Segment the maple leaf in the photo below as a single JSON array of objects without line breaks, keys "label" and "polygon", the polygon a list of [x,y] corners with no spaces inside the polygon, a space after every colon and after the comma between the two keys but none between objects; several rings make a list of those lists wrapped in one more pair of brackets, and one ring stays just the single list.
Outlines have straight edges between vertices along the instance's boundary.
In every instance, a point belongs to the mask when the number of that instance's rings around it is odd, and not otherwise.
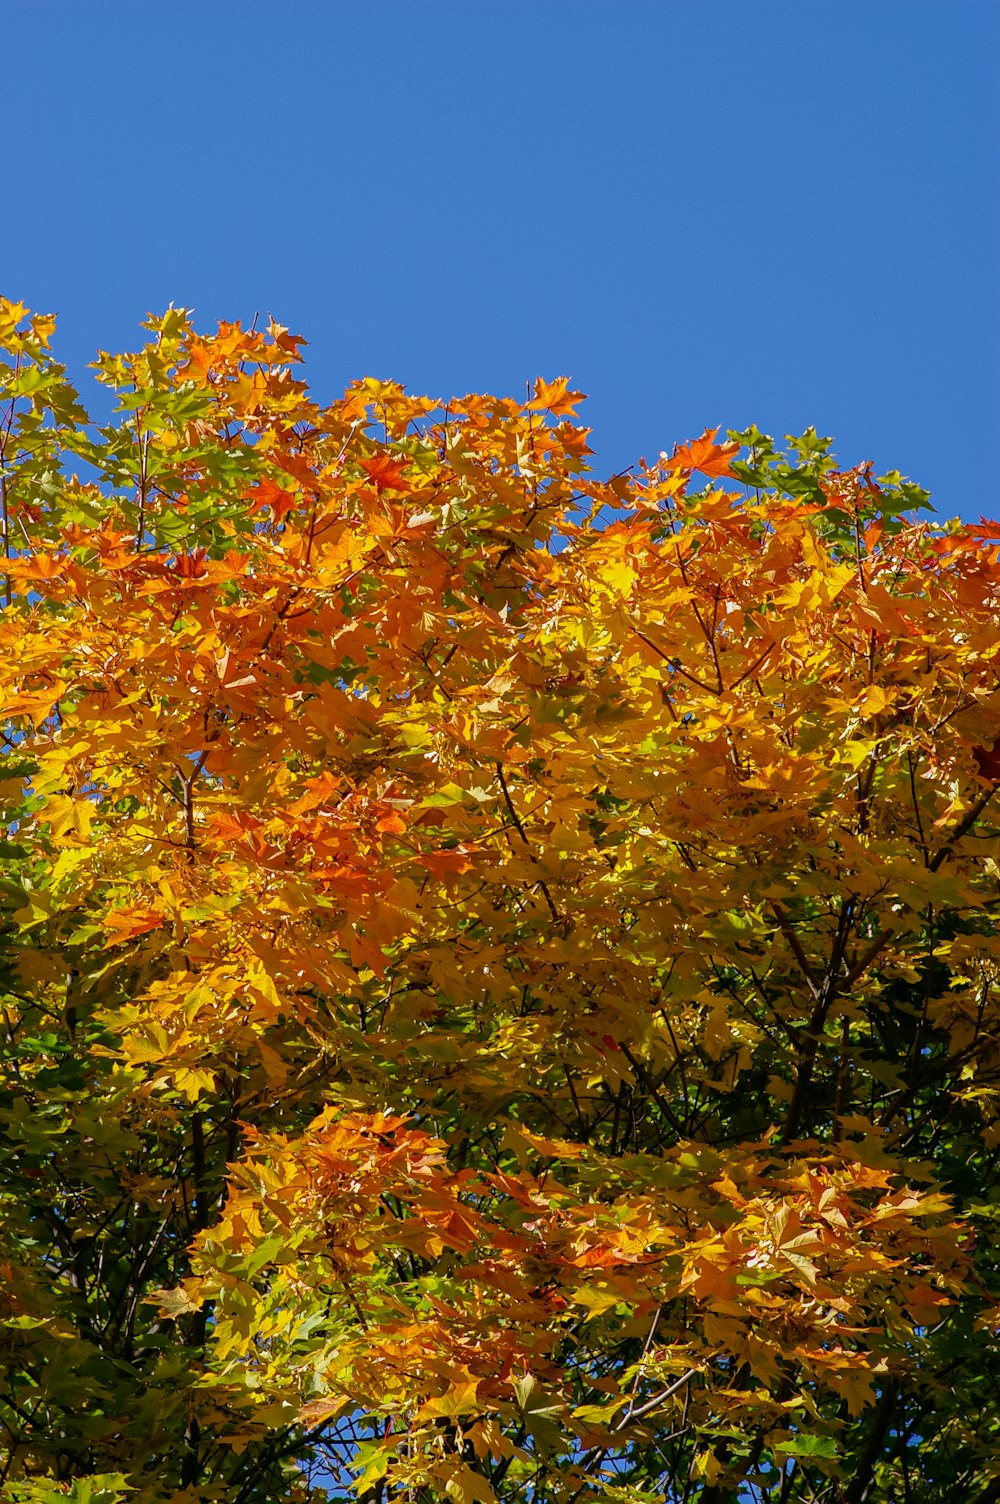
[{"label": "maple leaf", "polygon": [[110,911],[104,916],[103,923],[105,928],[109,933],[106,948],[120,945],[138,936],[164,926],[164,914],[158,910],[140,907],[128,907]]},{"label": "maple leaf", "polygon": [[441,848],[436,851],[421,855],[418,860],[434,877],[442,878],[453,875],[458,875],[472,870],[475,864],[472,858],[476,850],[467,846],[460,846],[453,848]]},{"label": "maple leaf", "polygon": [[30,556],[11,560],[8,567],[10,573],[13,577],[31,580],[50,581],[60,578],[67,570],[71,562],[68,555],[56,555],[36,553]]},{"label": "maple leaf", "polygon": [[701,437],[675,449],[672,456],[660,455],[667,470],[696,470],[711,477],[725,478],[731,476],[729,462],[740,449],[739,442],[729,442],[719,445],[714,442],[718,428],[705,430]]},{"label": "maple leaf", "polygon": [[247,497],[251,502],[251,511],[256,512],[268,507],[276,521],[280,521],[298,504],[295,494],[277,485],[270,478],[264,477],[247,491]]},{"label": "maple leaf", "polygon": [[205,1301],[197,1294],[197,1282],[188,1281],[171,1289],[155,1290],[145,1296],[143,1301],[156,1305],[160,1314],[171,1319],[200,1311]]},{"label": "maple leaf", "polygon": [[78,798],[67,795],[50,797],[46,805],[45,816],[49,823],[50,835],[56,846],[74,846],[86,844],[96,812],[94,804],[85,798]]},{"label": "maple leaf", "polygon": [[449,1387],[443,1394],[426,1400],[418,1411],[418,1419],[441,1417],[452,1419],[473,1413],[478,1409],[477,1396],[480,1380],[462,1366],[451,1370]]},{"label": "maple leaf", "polygon": [[391,490],[399,492],[410,492],[413,488],[404,475],[404,462],[394,460],[387,454],[382,453],[369,458],[361,459],[360,464],[378,491]]},{"label": "maple leaf", "polygon": [[583,399],[583,392],[569,390],[569,377],[562,376],[550,382],[540,378],[535,381],[533,398],[527,405],[528,411],[537,411],[550,410],[556,417],[571,416],[574,412],[576,407]]},{"label": "maple leaf", "polygon": [[972,751],[977,770],[982,779],[992,784],[1000,783],[1000,735],[987,747],[982,745],[974,746]]}]

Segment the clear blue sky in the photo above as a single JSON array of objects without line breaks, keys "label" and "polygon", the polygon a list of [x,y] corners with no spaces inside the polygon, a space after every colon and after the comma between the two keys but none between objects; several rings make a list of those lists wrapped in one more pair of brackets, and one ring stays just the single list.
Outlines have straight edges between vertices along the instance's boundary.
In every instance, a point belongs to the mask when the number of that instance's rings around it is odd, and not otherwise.
[{"label": "clear blue sky", "polygon": [[587,392],[598,467],[608,472],[715,425],[834,433],[842,460],[898,467],[932,489],[941,511],[1000,515],[995,454],[1000,427],[1000,3],[996,0],[274,0],[10,0],[2,8],[5,107],[0,290],[61,316],[61,351],[78,375],[97,348],[130,347],[143,314],[172,302],[194,307],[201,322],[269,313],[309,339],[309,375],[320,397],[333,398],[352,377],[372,372],[440,396],[477,389],[520,394],[528,378],[566,373]]}]

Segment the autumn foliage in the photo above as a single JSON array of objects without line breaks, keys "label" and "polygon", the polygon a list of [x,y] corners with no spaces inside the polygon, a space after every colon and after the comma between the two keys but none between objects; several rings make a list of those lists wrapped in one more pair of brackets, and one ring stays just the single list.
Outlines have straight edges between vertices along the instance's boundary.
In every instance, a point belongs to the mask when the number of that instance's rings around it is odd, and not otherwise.
[{"label": "autumn foliage", "polygon": [[271,1504],[347,1497],[426,1504],[990,1500],[1000,1498],[1000,1277],[991,1234],[1000,1201],[999,867],[993,798],[1000,778],[1000,529],[914,521],[924,494],[898,476],[841,468],[811,430],[782,454],[763,433],[711,433],[607,481],[595,478],[568,381],[538,382],[527,401],[473,395],[443,405],[368,378],[324,408],[297,377],[302,342],[279,327],[198,335],[182,310],[149,321],[146,348],[96,363],[115,412],[93,424],[49,351],[54,321],[0,301],[2,807],[0,1167],[0,1494],[16,1504]]}]

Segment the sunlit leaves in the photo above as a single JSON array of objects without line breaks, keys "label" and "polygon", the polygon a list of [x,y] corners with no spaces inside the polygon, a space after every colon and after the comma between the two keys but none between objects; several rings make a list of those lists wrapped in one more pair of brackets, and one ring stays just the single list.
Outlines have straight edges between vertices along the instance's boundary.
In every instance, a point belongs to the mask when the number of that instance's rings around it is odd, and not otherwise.
[{"label": "sunlit leaves", "polygon": [[90,426],[50,354],[51,321],[2,303],[5,584],[0,664],[4,725],[2,1194],[0,1404],[10,1488],[119,1490],[143,1504],[309,1499],[350,1488],[416,1500],[704,1499],[839,1499],[843,1480],[899,1493],[913,1474],[942,1500],[1000,1465],[986,1401],[995,1370],[997,1273],[987,1237],[1000,1126],[995,785],[1000,574],[996,530],[913,522],[924,495],[899,476],[842,469],[813,429],[781,451],[755,428],[719,444],[713,428],[631,475],[595,480],[569,379],[539,380],[524,402],[476,394],[443,405],[370,377],[324,408],[299,378],[301,341],[279,326],[197,333],[183,309],[149,320],[143,349],[96,362],[118,408],[105,428]]}]

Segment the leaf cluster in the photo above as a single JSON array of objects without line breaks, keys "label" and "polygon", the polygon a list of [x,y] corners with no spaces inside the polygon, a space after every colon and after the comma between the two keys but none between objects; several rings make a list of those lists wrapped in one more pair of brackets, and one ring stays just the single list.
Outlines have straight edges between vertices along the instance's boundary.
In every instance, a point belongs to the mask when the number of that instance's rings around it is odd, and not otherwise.
[{"label": "leaf cluster", "polygon": [[829,1503],[992,1496],[999,1473],[996,1212],[1000,1199],[996,786],[1000,783],[1000,551],[996,527],[917,521],[927,495],[898,475],[839,468],[827,439],[710,431],[626,475],[597,479],[568,380],[540,381],[525,401],[475,394],[444,404],[368,378],[323,407],[301,379],[301,340],[277,325],[200,334],[182,309],[148,320],[144,348],[96,363],[118,406],[110,422],[93,426],[50,351],[53,321],[0,301],[0,574],[0,1167],[0,1477],[17,1504],[257,1504],[403,1500]]}]

